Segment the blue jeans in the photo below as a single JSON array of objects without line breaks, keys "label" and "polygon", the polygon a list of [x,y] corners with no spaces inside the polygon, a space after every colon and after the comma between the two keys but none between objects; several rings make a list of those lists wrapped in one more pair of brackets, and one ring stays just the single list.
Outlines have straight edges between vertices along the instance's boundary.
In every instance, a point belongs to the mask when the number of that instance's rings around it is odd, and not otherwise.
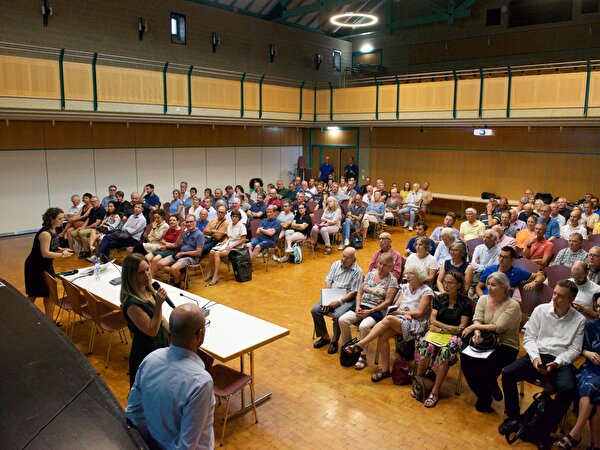
[{"label": "blue jeans", "polygon": [[360,227],[361,223],[359,222],[354,221],[349,218],[346,218],[343,224],[342,236],[342,240],[349,239],[350,233],[352,229],[352,231]]},{"label": "blue jeans", "polygon": [[413,228],[415,216],[419,208],[413,206],[409,206],[402,209],[398,212],[398,214],[401,220],[404,220],[403,216],[406,212],[410,214],[410,222],[409,226]]}]

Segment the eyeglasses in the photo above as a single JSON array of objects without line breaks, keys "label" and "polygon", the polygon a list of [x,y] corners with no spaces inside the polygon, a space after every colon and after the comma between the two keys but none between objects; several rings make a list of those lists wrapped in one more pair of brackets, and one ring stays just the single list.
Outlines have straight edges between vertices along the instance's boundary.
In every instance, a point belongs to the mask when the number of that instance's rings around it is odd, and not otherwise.
[{"label": "eyeglasses", "polygon": [[444,280],[441,282],[445,285],[455,285],[458,284],[454,281],[448,280]]},{"label": "eyeglasses", "polygon": [[185,223],[188,224],[194,224],[197,222],[195,221],[190,221],[186,220]]}]

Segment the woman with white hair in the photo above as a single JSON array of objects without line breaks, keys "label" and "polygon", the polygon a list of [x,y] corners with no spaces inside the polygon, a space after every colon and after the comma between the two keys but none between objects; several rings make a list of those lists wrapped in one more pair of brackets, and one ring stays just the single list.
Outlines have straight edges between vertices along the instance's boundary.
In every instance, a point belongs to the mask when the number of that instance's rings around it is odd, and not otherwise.
[{"label": "woman with white hair", "polygon": [[342,215],[340,207],[336,199],[330,196],[327,200],[327,206],[325,209],[320,223],[314,225],[311,231],[311,240],[316,247],[318,236],[320,234],[325,244],[325,249],[324,254],[328,255],[331,254],[331,249],[330,236],[339,232],[340,230],[341,219]]},{"label": "woman with white hair", "polygon": [[367,336],[351,346],[347,347],[345,351],[352,353],[362,353],[365,346],[370,342],[377,339],[381,354],[381,369],[370,378],[374,382],[378,382],[391,376],[389,339],[399,334],[406,343],[421,336],[427,330],[432,298],[434,294],[431,288],[423,283],[427,278],[427,273],[423,267],[417,265],[406,268],[404,273],[408,283],[400,286],[398,293],[388,313],[380,322],[376,324]]},{"label": "woman with white hair", "polygon": [[511,289],[509,281],[506,275],[500,272],[495,272],[486,279],[489,294],[480,297],[477,303],[472,325],[463,330],[462,337],[468,340],[471,335],[471,345],[480,345],[483,341],[484,335],[497,337],[498,345],[487,358],[475,358],[461,353],[461,366],[466,379],[471,389],[477,397],[475,407],[478,412],[493,412],[492,400],[501,401],[503,396],[497,382],[498,377],[505,366],[512,363],[517,358],[519,350],[519,333],[521,318],[521,310],[518,302],[510,298]]}]

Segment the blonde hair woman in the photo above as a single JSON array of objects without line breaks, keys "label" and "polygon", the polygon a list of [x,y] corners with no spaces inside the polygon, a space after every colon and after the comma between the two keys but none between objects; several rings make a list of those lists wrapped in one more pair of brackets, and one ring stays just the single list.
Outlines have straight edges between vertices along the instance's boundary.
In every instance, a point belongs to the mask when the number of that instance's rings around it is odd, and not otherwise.
[{"label": "blonde hair woman", "polygon": [[314,225],[311,231],[311,241],[316,245],[319,233],[321,236],[325,244],[325,249],[324,254],[328,255],[331,254],[331,249],[330,236],[339,232],[340,230],[341,219],[342,215],[340,207],[336,199],[330,196],[327,200],[327,205],[325,209],[320,223]]},{"label": "blonde hair woman", "polygon": [[150,272],[150,266],[143,255],[133,253],[126,257],[123,263],[121,276],[122,280],[120,298],[122,310],[133,338],[129,362],[130,387],[133,383],[139,366],[148,354],[155,350],[169,345],[168,330],[168,324],[162,316],[162,305],[168,295],[162,287],[156,292],[152,286],[152,278]]}]

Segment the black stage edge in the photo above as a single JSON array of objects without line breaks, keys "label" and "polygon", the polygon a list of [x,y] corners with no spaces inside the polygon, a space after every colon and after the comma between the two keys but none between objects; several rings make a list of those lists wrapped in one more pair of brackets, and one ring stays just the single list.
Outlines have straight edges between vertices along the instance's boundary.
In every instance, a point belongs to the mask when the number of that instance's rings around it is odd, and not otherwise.
[{"label": "black stage edge", "polygon": [[58,327],[51,323],[39,309],[7,282],[0,279],[5,286],[0,287],[0,303],[2,310],[0,317],[0,402],[0,449],[120,449],[147,448],[137,431],[126,425],[123,410],[107,386],[87,360]]}]

